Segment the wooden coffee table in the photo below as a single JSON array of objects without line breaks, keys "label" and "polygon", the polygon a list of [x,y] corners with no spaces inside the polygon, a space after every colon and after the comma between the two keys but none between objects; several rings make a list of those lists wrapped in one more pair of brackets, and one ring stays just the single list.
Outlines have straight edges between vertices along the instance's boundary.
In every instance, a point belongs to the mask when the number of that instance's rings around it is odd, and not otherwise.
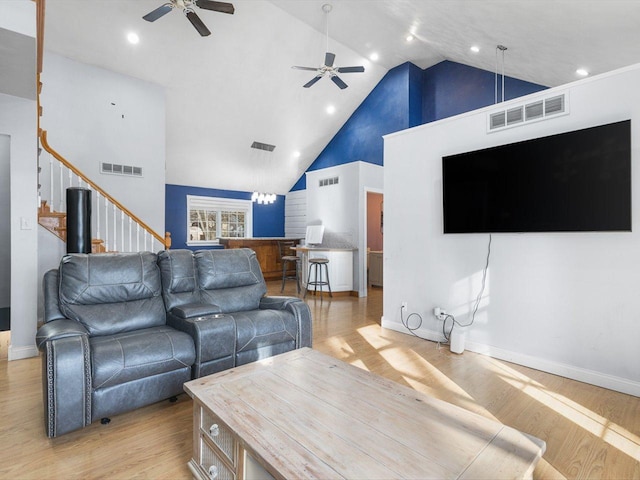
[{"label": "wooden coffee table", "polygon": [[529,478],[546,447],[543,441],[497,422],[421,393],[308,348],[304,348],[188,382],[184,388],[194,400],[194,451],[189,466],[195,478],[243,479],[249,478],[306,479],[391,479],[400,478],[423,479],[478,479]]}]

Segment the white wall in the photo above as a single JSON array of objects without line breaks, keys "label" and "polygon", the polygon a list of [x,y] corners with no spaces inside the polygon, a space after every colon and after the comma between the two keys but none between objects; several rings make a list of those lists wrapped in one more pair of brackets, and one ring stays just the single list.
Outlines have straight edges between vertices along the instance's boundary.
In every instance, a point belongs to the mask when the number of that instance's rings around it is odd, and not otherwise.
[{"label": "white wall", "polygon": [[[640,321],[640,196],[634,191],[632,208],[634,233],[494,234],[486,290],[467,340],[468,349],[562,375],[640,396]],[[470,320],[470,312],[480,288],[481,275],[486,259],[488,235],[443,235],[441,167],[442,156],[599,125],[632,118],[632,184],[635,191],[640,184],[640,65],[507,102],[506,106],[568,90],[570,114],[493,133],[486,134],[486,114],[497,109],[491,107],[401,132],[385,137],[385,200],[384,327],[406,331],[400,322],[400,303],[407,300],[408,311],[420,313],[424,319],[421,334],[436,337],[442,326],[431,313],[436,305],[445,308],[463,322]]]},{"label": "white wall", "polygon": [[8,354],[9,361],[36,355],[35,339],[37,312],[36,305],[38,280],[37,267],[37,161],[37,109],[35,101],[0,94],[0,133],[10,136],[11,242],[11,343]]},{"label": "white wall", "polygon": [[[165,194],[165,108],[164,89],[157,85],[93,66],[77,62],[47,51],[44,56],[42,101],[43,109],[42,128],[47,131],[48,143],[59,153],[160,234],[164,234]],[[143,170],[143,178],[126,176],[100,174],[100,162],[111,162],[124,165],[141,166]],[[49,161],[45,152],[43,161]]]},{"label": "white wall", "polygon": [[[7,135],[0,134],[0,265],[6,266],[10,266],[11,250],[11,227],[10,196],[10,137]],[[10,306],[10,294],[11,290],[10,285],[11,277],[10,268],[2,268],[0,271],[0,308],[5,308]]]},{"label": "white wall", "polygon": [[[366,281],[364,277],[366,273],[366,190],[381,191],[384,181],[382,167],[364,162],[358,161],[306,173],[307,211],[307,216],[306,220],[308,224],[323,224],[325,228],[325,239],[322,244],[330,242],[348,244],[357,248],[354,254],[354,281],[353,288],[361,296],[366,296]],[[339,184],[319,187],[319,179],[339,177]]]}]

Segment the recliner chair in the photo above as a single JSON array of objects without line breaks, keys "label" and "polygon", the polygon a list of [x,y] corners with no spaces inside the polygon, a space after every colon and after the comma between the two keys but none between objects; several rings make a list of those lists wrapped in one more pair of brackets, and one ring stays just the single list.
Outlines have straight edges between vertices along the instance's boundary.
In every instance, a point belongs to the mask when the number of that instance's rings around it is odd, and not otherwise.
[{"label": "recliner chair", "polygon": [[195,360],[194,344],[190,336],[167,325],[162,293],[160,273],[154,253],[145,252],[136,254],[113,254],[95,255],[75,254],[64,256],[58,269],[47,272],[44,277],[45,323],[37,333],[36,342],[43,355],[44,400],[46,432],[50,438],[86,426],[94,421],[178,395],[183,392],[183,383],[191,379],[191,367]]},{"label": "recliner chair", "polygon": [[163,296],[167,312],[167,323],[177,329],[187,332],[193,337],[196,347],[196,359],[193,366],[193,377],[196,378],[298,348],[310,347],[312,342],[311,314],[308,305],[296,297],[266,296],[266,285],[254,250],[243,249],[201,250],[194,253],[189,250],[169,250],[158,253],[158,261],[162,274]]}]

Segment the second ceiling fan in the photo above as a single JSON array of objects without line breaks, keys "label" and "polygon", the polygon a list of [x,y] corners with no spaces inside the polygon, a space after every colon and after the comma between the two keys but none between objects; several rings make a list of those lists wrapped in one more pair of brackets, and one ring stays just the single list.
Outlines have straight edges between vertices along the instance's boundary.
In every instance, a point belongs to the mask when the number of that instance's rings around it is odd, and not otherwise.
[{"label": "second ceiling fan", "polygon": [[229,14],[233,14],[235,10],[231,3],[208,0],[170,0],[170,1],[150,12],[142,17],[145,21],[153,22],[165,15],[175,8],[181,9],[184,14],[201,36],[207,36],[211,34],[210,30],[206,26],[194,11],[194,6],[207,10],[215,11]]},{"label": "second ceiling fan", "polygon": [[328,51],[328,14],[332,9],[332,5],[326,4],[321,7],[326,16],[326,29],[327,49],[324,60],[324,64],[319,67],[292,66],[293,69],[312,71],[317,72],[317,75],[304,85],[302,86],[305,88],[309,88],[322,78],[328,76],[341,90],[346,88],[349,86],[336,74],[341,73],[360,73],[365,71],[364,67],[362,66],[338,67],[334,65],[335,58],[335,54]]}]

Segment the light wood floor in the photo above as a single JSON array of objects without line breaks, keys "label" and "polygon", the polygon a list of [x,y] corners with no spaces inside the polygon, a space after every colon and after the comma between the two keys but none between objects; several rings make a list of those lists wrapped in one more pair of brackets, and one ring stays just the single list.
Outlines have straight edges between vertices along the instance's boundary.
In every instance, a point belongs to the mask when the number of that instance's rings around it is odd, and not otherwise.
[{"label": "light wood floor", "polygon": [[[307,297],[314,320],[314,348],[348,362],[539,437],[547,442],[547,451],[534,474],[534,478],[640,479],[640,399],[558,377],[468,352],[457,356],[431,342],[379,328],[382,309],[381,289],[372,289],[368,298],[338,297],[331,300]],[[55,439],[46,439],[43,423],[40,359],[12,361],[0,360],[0,479],[190,479],[191,475],[186,465],[191,455],[191,399],[181,394],[177,403],[163,402],[112,418],[112,423],[104,427],[98,423]],[[270,294],[279,294],[279,283],[269,283]],[[294,293],[293,284],[284,293]]]}]

